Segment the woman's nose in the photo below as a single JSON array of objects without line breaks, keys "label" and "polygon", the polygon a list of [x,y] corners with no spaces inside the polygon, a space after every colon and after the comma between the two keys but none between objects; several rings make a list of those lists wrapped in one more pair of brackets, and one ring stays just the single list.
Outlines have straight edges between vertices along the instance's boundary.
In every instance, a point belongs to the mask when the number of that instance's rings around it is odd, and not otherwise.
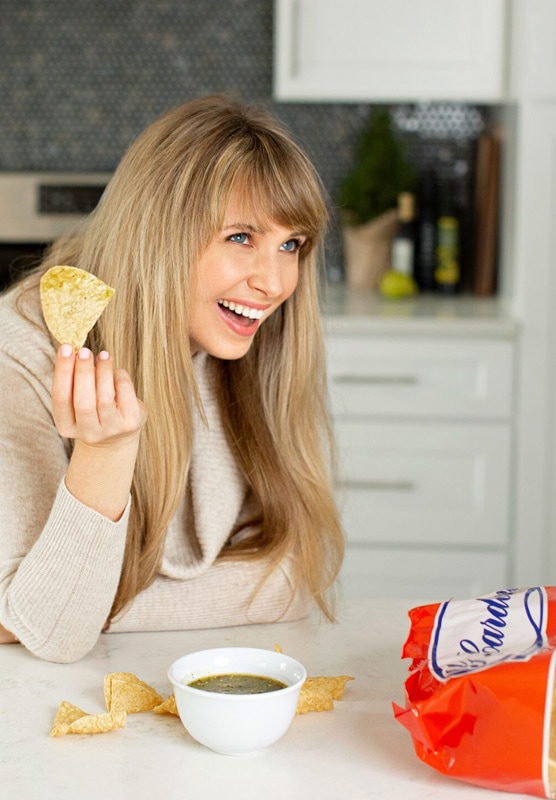
[{"label": "woman's nose", "polygon": [[248,284],[250,288],[255,289],[261,292],[268,298],[275,298],[280,296],[283,291],[282,269],[279,260],[279,255],[269,255],[259,254],[255,260],[252,271],[248,279]]}]

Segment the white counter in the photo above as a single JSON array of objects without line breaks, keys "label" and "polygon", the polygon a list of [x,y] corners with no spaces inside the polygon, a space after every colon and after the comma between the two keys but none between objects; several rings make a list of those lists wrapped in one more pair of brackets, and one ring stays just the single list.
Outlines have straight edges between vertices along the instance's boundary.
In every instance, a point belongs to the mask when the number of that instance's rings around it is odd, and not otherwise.
[{"label": "white counter", "polygon": [[427,294],[396,300],[383,298],[378,293],[367,290],[356,290],[344,284],[324,286],[322,296],[322,305],[326,327],[330,333],[388,335],[422,335],[443,338],[457,336],[513,339],[516,335],[518,323],[509,303],[501,297],[478,298],[471,296],[443,296]]},{"label": "white counter", "polygon": [[[492,792],[443,777],[416,760],[409,734],[392,718],[391,701],[403,702],[403,687],[408,665],[400,659],[401,648],[409,629],[407,601],[363,600],[347,603],[336,625],[315,621],[192,632],[140,634],[103,634],[90,655],[72,666],[41,662],[18,645],[0,646],[0,784],[2,797],[25,800],[165,799],[218,800],[402,800],[487,800],[525,797]],[[49,730],[60,701],[67,700],[94,714],[105,710],[102,687],[103,675],[115,671],[132,671],[165,696],[172,691],[165,672],[172,661],[186,652],[207,647],[245,645],[272,649],[275,643],[304,663],[310,675],[351,674],[357,679],[347,684],[345,696],[332,712],[312,713],[297,717],[285,737],[267,750],[253,756],[233,757],[218,755],[193,741],[177,718],[146,713],[128,716],[126,728],[102,735],[49,738]]]}]

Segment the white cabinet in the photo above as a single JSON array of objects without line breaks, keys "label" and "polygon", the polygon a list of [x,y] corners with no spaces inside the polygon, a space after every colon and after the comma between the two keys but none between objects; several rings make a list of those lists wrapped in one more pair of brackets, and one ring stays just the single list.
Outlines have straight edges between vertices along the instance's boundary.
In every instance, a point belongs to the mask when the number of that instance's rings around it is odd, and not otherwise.
[{"label": "white cabinet", "polygon": [[477,546],[504,545],[508,540],[510,444],[509,425],[503,424],[471,425],[460,422],[441,424],[434,422],[392,422],[337,418],[336,433],[342,457],[339,499],[351,543],[369,544]]},{"label": "white cabinet", "polygon": [[332,411],[339,452],[338,500],[348,544],[342,583],[348,596],[436,597],[455,596],[463,597],[505,586],[510,578],[510,496],[513,411],[512,402],[514,342],[505,338],[405,335],[384,336],[370,331],[366,333],[328,333],[327,348]]},{"label": "white cabinet", "polygon": [[513,7],[515,50],[520,68],[517,92],[517,124],[510,159],[515,171],[515,201],[504,221],[505,249],[513,267],[515,307],[521,330],[518,349],[519,379],[517,386],[517,431],[515,453],[516,510],[515,514],[516,544],[515,560],[517,580],[521,586],[535,583],[556,584],[556,317],[554,311],[556,304],[555,259],[556,247],[556,4],[553,0],[519,1]]},{"label": "white cabinet", "polygon": [[434,100],[482,102],[499,102],[504,96],[506,88],[505,64],[507,0],[358,0],[275,0],[274,49],[274,99],[284,101],[375,102]]},{"label": "white cabinet", "polygon": [[483,592],[507,585],[506,559],[498,552],[470,552],[406,547],[399,550],[392,548],[371,549],[349,545],[344,562],[344,578],[342,586],[343,595],[349,597],[403,598],[410,602],[437,602],[451,598],[463,599],[476,596]]},{"label": "white cabinet", "polygon": [[511,403],[512,352],[505,341],[484,340],[474,345],[465,339],[444,340],[428,337],[398,337],[374,336],[371,340],[361,335],[344,335],[330,338],[330,379],[334,387],[333,402],[338,413],[346,412],[357,415],[399,415],[432,419],[453,419],[460,416],[471,419],[497,419],[510,417]]},{"label": "white cabinet", "polygon": [[518,44],[521,56],[519,64],[524,91],[528,97],[541,100],[556,100],[556,3],[552,0],[536,0],[529,3],[525,14],[521,17],[519,13],[524,11],[517,6],[514,16],[514,23],[520,25],[523,38]]}]

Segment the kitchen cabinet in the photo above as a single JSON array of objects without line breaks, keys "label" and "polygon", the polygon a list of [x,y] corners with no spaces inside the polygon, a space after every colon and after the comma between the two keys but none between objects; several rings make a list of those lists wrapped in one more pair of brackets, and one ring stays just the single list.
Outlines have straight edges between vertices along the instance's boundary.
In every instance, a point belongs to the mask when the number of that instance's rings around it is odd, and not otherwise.
[{"label": "kitchen cabinet", "polygon": [[274,81],[274,99],[280,101],[371,102],[448,101],[499,102],[506,93],[507,0],[387,0],[275,0]]},{"label": "kitchen cabinet", "polygon": [[[347,540],[347,552],[341,581],[347,596],[384,596],[442,598],[446,596],[466,597],[507,585],[511,575],[511,499],[514,414],[513,397],[515,345],[515,327],[503,317],[484,329],[480,318],[439,315],[434,326],[414,316],[409,305],[407,318],[389,319],[390,304],[375,302],[373,316],[351,312],[347,306],[355,293],[347,287],[333,287],[327,308],[327,353],[332,415],[339,454],[337,496]],[[474,308],[483,311],[479,301]]]},{"label": "kitchen cabinet", "polygon": [[347,550],[343,568],[342,595],[349,598],[364,598],[370,591],[373,597],[396,598],[401,591],[400,598],[407,600],[409,604],[417,602],[436,602],[452,598],[469,598],[505,585],[507,580],[506,559],[501,553],[488,551],[474,552],[459,551],[437,548],[430,550],[423,548],[366,548],[350,545]]},{"label": "kitchen cabinet", "polygon": [[522,0],[513,3],[514,49],[520,68],[517,75],[515,121],[507,127],[507,163],[505,167],[512,181],[513,197],[509,199],[503,221],[505,271],[511,271],[512,296],[515,313],[520,327],[517,352],[519,376],[516,386],[516,403],[519,410],[515,454],[515,576],[521,586],[536,583],[556,584],[556,339],[556,282],[555,277],[556,221],[556,5],[553,0],[537,0],[533,3]]},{"label": "kitchen cabinet", "polygon": [[529,98],[534,98],[538,100],[556,100],[556,4],[551,0],[535,0],[521,17],[523,9],[516,7],[515,20],[522,34],[522,41],[517,43],[523,56],[519,61],[524,92]]}]

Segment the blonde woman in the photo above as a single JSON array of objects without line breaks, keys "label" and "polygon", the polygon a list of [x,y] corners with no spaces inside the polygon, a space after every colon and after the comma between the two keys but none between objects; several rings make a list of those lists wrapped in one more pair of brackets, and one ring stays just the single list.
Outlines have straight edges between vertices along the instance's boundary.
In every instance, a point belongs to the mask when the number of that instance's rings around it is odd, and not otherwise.
[{"label": "blonde woman", "polygon": [[[190,629],[298,619],[316,604],[328,619],[334,618],[330,593],[343,556],[343,540],[331,488],[332,445],[327,413],[324,356],[318,298],[317,256],[326,222],[326,209],[315,170],[291,137],[269,114],[217,96],[195,100],[163,115],[139,136],[121,160],[99,206],[77,233],[54,243],[39,269],[0,297],[0,618],[3,641],[18,640],[40,658],[61,662],[77,661],[93,647],[102,631]],[[115,288],[115,295],[83,348],[75,355],[66,343],[53,341],[43,323],[37,285],[45,268],[64,263],[88,270]]]}]

